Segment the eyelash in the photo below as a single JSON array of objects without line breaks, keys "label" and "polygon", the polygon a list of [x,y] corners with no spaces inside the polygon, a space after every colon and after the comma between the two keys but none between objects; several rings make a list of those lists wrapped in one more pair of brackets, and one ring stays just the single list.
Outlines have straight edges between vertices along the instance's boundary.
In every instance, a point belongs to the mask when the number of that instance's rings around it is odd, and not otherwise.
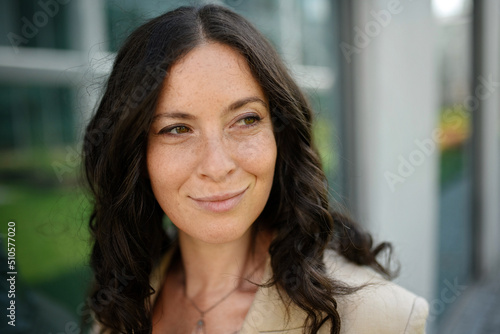
[{"label": "eyelash", "polygon": [[242,126],[247,127],[251,127],[257,125],[261,120],[261,118],[257,115],[247,115],[237,121],[236,123],[242,122],[243,121],[247,119],[253,119],[256,121],[253,123],[249,124],[245,124]]},{"label": "eyelash", "polygon": [[[172,131],[179,128],[186,128],[189,132],[190,130],[189,126],[184,125],[175,125],[167,127],[166,127],[162,129],[158,132],[158,135],[180,135],[183,133],[173,133],[170,131]],[[252,119],[256,120],[253,123],[249,124],[243,124],[242,126],[246,128],[249,128],[254,126],[258,124],[261,120],[260,116],[254,115],[247,115],[249,116],[245,116],[237,121],[236,120],[236,124],[242,122],[243,122],[248,119]]]},{"label": "eyelash", "polygon": [[166,127],[162,129],[158,132],[158,135],[179,135],[182,133],[171,133],[172,130],[180,128],[185,128],[189,130],[190,130],[189,127],[188,127],[184,125],[174,125],[172,126]]}]

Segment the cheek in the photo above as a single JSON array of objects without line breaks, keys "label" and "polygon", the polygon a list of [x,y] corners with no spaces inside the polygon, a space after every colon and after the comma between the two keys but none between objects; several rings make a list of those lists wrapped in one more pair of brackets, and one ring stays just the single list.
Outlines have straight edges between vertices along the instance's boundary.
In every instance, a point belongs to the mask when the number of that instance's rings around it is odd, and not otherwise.
[{"label": "cheek", "polygon": [[191,173],[189,158],[191,156],[182,152],[178,152],[174,149],[165,148],[160,145],[156,145],[148,148],[147,155],[147,169],[153,191],[156,197],[171,197],[177,193],[175,192],[190,175]]},{"label": "cheek", "polygon": [[186,162],[182,163],[183,158],[186,158],[185,155],[180,155],[180,153],[161,145],[156,145],[148,147],[147,156],[147,168],[151,186],[154,195],[160,206],[168,217],[172,220],[178,221],[178,213],[176,209],[179,205],[179,190],[182,185],[190,174],[186,167]]},{"label": "cheek", "polygon": [[262,178],[267,178],[274,175],[274,171],[277,153],[276,143],[272,131],[266,131],[261,133],[256,137],[249,141],[239,143],[237,148],[239,164],[241,168],[245,169],[248,172]]}]

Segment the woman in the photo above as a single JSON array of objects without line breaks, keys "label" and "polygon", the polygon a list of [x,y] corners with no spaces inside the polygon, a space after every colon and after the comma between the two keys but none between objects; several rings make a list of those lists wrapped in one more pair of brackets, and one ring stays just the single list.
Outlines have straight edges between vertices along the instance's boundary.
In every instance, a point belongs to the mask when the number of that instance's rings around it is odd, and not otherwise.
[{"label": "woman", "polygon": [[[424,333],[427,305],[424,300],[381,278],[391,273],[376,260],[377,255],[391,246],[385,243],[373,247],[371,237],[346,218],[330,209],[326,182],[311,135],[312,112],[304,96],[269,43],[242,17],[222,7],[208,5],[199,8],[183,7],[151,20],[132,33],[119,52],[100,104],[87,129],[84,148],[86,176],[94,198],[94,209],[89,224],[95,241],[90,261],[96,275],[91,305],[97,322],[96,331],[135,333],[256,333],[263,332],[306,333]],[[168,217],[177,228],[173,236],[165,233],[163,217]]]}]

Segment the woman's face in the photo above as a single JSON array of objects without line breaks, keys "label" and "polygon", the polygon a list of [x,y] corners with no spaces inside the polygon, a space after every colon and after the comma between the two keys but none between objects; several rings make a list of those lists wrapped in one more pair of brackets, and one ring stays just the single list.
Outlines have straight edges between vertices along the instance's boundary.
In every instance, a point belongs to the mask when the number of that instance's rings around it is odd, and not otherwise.
[{"label": "woman's face", "polygon": [[147,153],[147,169],[155,197],[166,214],[183,234],[210,243],[223,243],[238,239],[247,231],[262,211],[268,199],[273,180],[277,152],[268,103],[263,91],[252,75],[245,58],[228,46],[216,43],[207,43],[194,49],[172,67],[164,84],[149,135]]}]

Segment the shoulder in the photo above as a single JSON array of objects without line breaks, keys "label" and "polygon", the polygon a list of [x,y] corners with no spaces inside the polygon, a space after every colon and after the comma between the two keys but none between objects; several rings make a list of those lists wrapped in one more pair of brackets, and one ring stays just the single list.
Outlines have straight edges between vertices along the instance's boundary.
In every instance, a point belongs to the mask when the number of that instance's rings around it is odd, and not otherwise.
[{"label": "shoulder", "polygon": [[[160,258],[156,263],[150,275],[150,285],[153,289],[153,294],[149,297],[149,301],[152,306],[158,296],[168,268],[175,253],[178,248],[178,244],[174,242],[165,253]],[[97,321],[94,314],[92,314],[94,321],[90,330],[88,334],[107,334],[111,333],[111,329],[107,328]]]},{"label": "shoulder", "polygon": [[351,333],[394,334],[398,333],[415,334],[425,333],[425,327],[428,310],[428,305],[426,301],[398,285],[386,280],[373,270],[365,266],[360,266],[350,262],[342,256],[332,250],[327,250],[324,255],[324,260],[327,272],[334,279],[353,287],[364,286],[360,290],[353,294],[336,298],[338,305],[339,314],[342,320],[342,333]]}]

